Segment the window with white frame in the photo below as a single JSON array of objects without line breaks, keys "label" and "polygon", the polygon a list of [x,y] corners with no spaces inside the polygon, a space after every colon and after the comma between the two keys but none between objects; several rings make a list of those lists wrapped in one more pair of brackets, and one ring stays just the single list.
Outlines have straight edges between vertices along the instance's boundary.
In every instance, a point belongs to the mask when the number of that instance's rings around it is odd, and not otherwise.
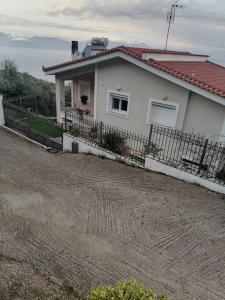
[{"label": "window with white frame", "polygon": [[88,101],[90,101],[90,82],[85,80],[79,80],[78,83],[78,97],[80,101],[84,104],[87,104]]},{"label": "window with white frame", "polygon": [[149,103],[148,114],[147,119],[147,123],[153,123],[164,126],[175,128],[177,123],[178,112],[179,104],[171,102],[158,100],[150,100]]},{"label": "window with white frame", "polygon": [[129,107],[130,99],[130,95],[122,92],[113,91],[109,91],[108,94],[107,112],[109,113],[113,113],[118,114],[123,116],[128,117],[129,113]]}]

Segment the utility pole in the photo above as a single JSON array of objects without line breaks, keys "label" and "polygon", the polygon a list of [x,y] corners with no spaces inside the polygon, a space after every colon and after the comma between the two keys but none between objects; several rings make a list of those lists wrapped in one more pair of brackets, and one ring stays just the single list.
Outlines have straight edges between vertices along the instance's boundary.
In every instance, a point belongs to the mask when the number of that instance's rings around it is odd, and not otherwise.
[{"label": "utility pole", "polygon": [[169,23],[168,28],[166,41],[165,50],[167,50],[167,48],[169,37],[171,26],[171,24],[173,24],[175,20],[176,14],[176,9],[178,8],[183,9],[186,7],[183,5],[178,3],[179,0],[176,1],[176,2],[171,5],[171,8],[167,15],[167,23]]}]

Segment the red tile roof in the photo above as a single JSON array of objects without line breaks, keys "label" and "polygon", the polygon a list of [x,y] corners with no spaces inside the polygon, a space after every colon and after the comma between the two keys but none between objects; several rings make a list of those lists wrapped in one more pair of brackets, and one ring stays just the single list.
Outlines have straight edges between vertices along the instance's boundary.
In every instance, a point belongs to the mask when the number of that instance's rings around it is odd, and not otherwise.
[{"label": "red tile roof", "polygon": [[168,50],[156,49],[146,48],[128,47],[122,46],[123,48],[128,49],[130,50],[128,51],[132,51],[134,54],[138,54],[141,58],[143,53],[161,54],[176,55],[194,56],[197,56],[208,57],[208,55],[204,55],[194,54],[189,52],[183,51]]},{"label": "red tile roof", "polygon": [[66,66],[93,59],[94,58],[104,56],[104,55],[119,51],[139,60],[152,67],[156,68],[173,76],[210,92],[221,97],[225,97],[225,67],[216,64],[209,61],[159,61],[151,59],[146,61],[142,59],[142,53],[174,54],[179,55],[197,56],[189,52],[174,51],[168,50],[149,49],[143,48],[138,48],[130,47],[121,46],[114,48],[103,51],[89,57],[84,57],[75,61],[71,61],[57,65],[46,68],[42,67],[45,72],[60,68]]},{"label": "red tile roof", "polygon": [[[221,97],[225,97],[225,67],[221,66],[209,61],[197,62],[168,61],[158,62],[157,60],[157,67],[166,72],[174,76],[213,93]],[[156,63],[152,62],[149,64],[153,65]]]}]

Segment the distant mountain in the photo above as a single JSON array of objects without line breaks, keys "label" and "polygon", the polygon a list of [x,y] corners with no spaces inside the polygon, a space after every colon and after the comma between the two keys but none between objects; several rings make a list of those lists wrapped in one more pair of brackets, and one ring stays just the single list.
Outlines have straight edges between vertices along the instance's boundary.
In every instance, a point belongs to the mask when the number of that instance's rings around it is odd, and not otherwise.
[{"label": "distant mountain", "polygon": [[[64,40],[64,39],[48,37],[42,37],[38,36],[30,37],[22,37],[24,38],[16,37],[12,37],[11,35],[1,32],[0,33],[0,46],[10,47],[21,48],[27,48],[44,49],[65,50],[70,50],[71,45],[71,41]],[[109,45],[110,48],[115,47],[122,44],[126,44],[125,42],[121,41],[122,42],[116,41],[112,41]],[[84,49],[86,42],[81,41],[80,43],[79,41],[79,46],[80,50]],[[142,43],[143,44],[133,44],[130,46],[144,47],[148,46],[147,45]]]},{"label": "distant mountain", "polygon": [[68,50],[70,46],[70,42],[59,38],[43,37],[36,36],[29,38],[16,38],[11,36],[11,35],[0,32],[0,46],[14,47],[19,48],[26,48],[45,49],[66,50]]}]

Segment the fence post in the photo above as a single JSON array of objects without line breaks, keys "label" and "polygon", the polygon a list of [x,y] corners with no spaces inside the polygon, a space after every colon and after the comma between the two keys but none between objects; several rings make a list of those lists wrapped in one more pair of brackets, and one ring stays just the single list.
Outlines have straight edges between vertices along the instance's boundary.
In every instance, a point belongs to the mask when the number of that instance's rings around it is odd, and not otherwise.
[{"label": "fence post", "polygon": [[37,96],[35,96],[35,112],[37,115],[38,111],[37,98]]},{"label": "fence post", "polygon": [[100,145],[104,144],[103,143],[103,123],[101,120],[100,125]]},{"label": "fence post", "polygon": [[3,106],[3,97],[4,96],[0,95],[0,125],[5,125],[5,120]]},{"label": "fence post", "polygon": [[146,150],[147,153],[145,154],[149,154],[150,153],[150,149],[152,136],[153,128],[153,124],[151,124],[150,127],[149,135],[147,147],[147,152]]},{"label": "fence post", "polygon": [[61,124],[61,141],[63,145],[63,139],[64,131],[63,124]]},{"label": "fence post", "polygon": [[19,105],[22,109],[22,99],[20,95],[19,98]]},{"label": "fence post", "polygon": [[29,134],[30,137],[32,137],[32,130],[31,115],[31,108],[28,108],[27,112],[28,120]]},{"label": "fence post", "polygon": [[65,132],[67,132],[67,112],[65,108]]},{"label": "fence post", "polygon": [[206,152],[208,144],[208,139],[206,139],[205,142],[201,157],[199,165],[198,173],[196,174],[199,174],[202,168],[204,159],[205,157]]}]

